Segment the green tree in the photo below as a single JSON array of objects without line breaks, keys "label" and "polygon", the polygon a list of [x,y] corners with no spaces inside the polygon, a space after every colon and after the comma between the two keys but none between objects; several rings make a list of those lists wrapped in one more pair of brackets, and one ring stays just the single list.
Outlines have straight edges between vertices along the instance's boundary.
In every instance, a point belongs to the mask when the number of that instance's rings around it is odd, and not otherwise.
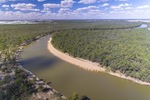
[{"label": "green tree", "polygon": [[79,100],[79,95],[78,94],[74,92],[69,98],[68,96],[68,100]]}]

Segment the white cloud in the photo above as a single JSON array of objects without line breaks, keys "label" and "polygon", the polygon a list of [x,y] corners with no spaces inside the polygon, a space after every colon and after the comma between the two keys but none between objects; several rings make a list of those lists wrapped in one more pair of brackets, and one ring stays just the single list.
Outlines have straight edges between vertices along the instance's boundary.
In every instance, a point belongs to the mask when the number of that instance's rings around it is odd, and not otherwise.
[{"label": "white cloud", "polygon": [[127,7],[124,9],[129,10],[133,9],[131,8],[133,7]]},{"label": "white cloud", "polygon": [[72,7],[75,2],[76,1],[70,0],[64,0],[62,1],[61,2],[61,7]]},{"label": "white cloud", "polygon": [[57,12],[63,12],[70,11],[70,9],[68,8],[59,8],[61,9]]},{"label": "white cloud", "polygon": [[105,15],[107,15],[107,17],[111,16],[112,18],[116,18],[114,17],[119,18],[124,19],[122,18],[129,19],[127,18],[133,19],[131,18],[136,19],[149,19],[150,11],[150,9],[133,9],[131,10],[126,10],[122,11],[120,10],[116,11],[116,10],[114,11],[110,11],[110,13]]},{"label": "white cloud", "polygon": [[112,6],[109,8],[114,9],[120,9],[122,7],[118,6]]},{"label": "white cloud", "polygon": [[68,8],[61,8],[58,12],[59,15],[73,15],[70,13],[72,13],[70,9]]},{"label": "white cloud", "polygon": [[74,11],[74,15],[80,16],[80,18],[89,18],[100,17],[98,16],[102,13],[101,12],[98,6],[88,6],[86,7],[79,8],[75,10]]},{"label": "white cloud", "polygon": [[56,12],[55,15],[53,14],[55,17],[55,18],[59,18],[63,19],[64,18],[74,19],[79,18],[81,19],[84,18],[82,19],[87,18],[94,18],[91,16],[95,16],[96,17],[101,14],[101,10],[100,12],[99,7],[95,6],[86,6],[88,7],[79,8],[75,10],[71,10],[70,8],[60,8],[60,9],[57,14]]},{"label": "white cloud", "polygon": [[100,0],[97,2],[108,2],[110,0]]},{"label": "white cloud", "polygon": [[122,10],[128,8],[126,7],[131,7],[132,5],[133,4],[124,3],[126,4],[121,4],[116,6],[112,6],[109,8],[116,10],[114,9]]},{"label": "white cloud", "polygon": [[44,10],[41,12],[46,12],[50,10],[52,8],[68,8],[72,7],[75,2],[76,1],[70,0],[63,0],[63,2],[62,0],[60,4],[56,4],[50,3],[43,4]]},{"label": "white cloud", "polygon": [[142,5],[144,6],[139,6],[136,8],[141,9],[145,9],[150,8],[150,5]]},{"label": "white cloud", "polygon": [[0,3],[3,3],[7,1],[8,0],[0,0]]},{"label": "white cloud", "polygon": [[97,9],[90,9],[92,10],[88,10],[90,11],[86,14],[91,15],[96,15],[97,16],[101,14],[101,11]]},{"label": "white cloud", "polygon": [[51,8],[60,8],[61,6],[61,4],[57,4],[48,3],[44,4],[43,5],[44,9],[40,12],[49,12]]},{"label": "white cloud", "polygon": [[9,10],[9,5],[2,5],[2,6],[5,10]]},{"label": "white cloud", "polygon": [[57,12],[59,13],[53,13],[50,11],[47,12],[43,14],[44,13],[36,12],[31,12],[27,13],[19,11],[0,11],[0,19],[6,19],[4,20],[10,19],[8,20],[13,19],[77,19],[75,18],[83,19],[87,19],[102,18],[107,19],[107,18],[111,19],[116,18],[116,19],[118,18],[122,19],[123,18],[149,18],[150,13],[150,9],[140,9],[124,10],[117,10],[111,11],[108,13],[102,13],[102,11],[98,8],[93,6],[89,6],[87,7],[79,8],[76,10],[74,10],[74,11],[68,8],[59,8],[61,9]]},{"label": "white cloud", "polygon": [[46,0],[36,0],[39,2],[44,2]]},{"label": "white cloud", "polygon": [[111,5],[107,3],[103,3],[105,4],[99,6],[104,7]]},{"label": "white cloud", "polygon": [[128,0],[114,0],[117,1],[130,1]]},{"label": "white cloud", "polygon": [[39,11],[39,9],[35,9],[33,8],[37,5],[33,4],[29,3],[30,4],[21,3],[17,3],[19,4],[11,4],[11,7],[15,9],[16,10],[29,11]]},{"label": "white cloud", "polygon": [[78,8],[77,11],[81,11],[86,10],[96,9],[100,7],[94,6],[87,6],[89,7]]},{"label": "white cloud", "polygon": [[3,8],[8,8],[10,6],[8,5],[2,5]]},{"label": "white cloud", "polygon": [[3,18],[11,20],[9,19],[34,19],[32,18],[37,19],[35,18],[39,19],[40,18],[42,14],[37,12],[34,12],[24,13],[20,11],[12,12],[14,11],[4,11],[6,12],[0,11],[0,16],[1,14],[0,19],[5,19]]},{"label": "white cloud", "polygon": [[59,8],[60,6],[60,4],[54,4],[46,3],[48,4],[43,4],[44,8],[48,9],[51,8]]},{"label": "white cloud", "polygon": [[[0,19],[49,19],[63,19],[67,18],[74,19],[79,18],[84,19],[84,18],[88,19],[101,18],[148,18],[150,14],[150,5],[143,5],[135,7],[128,3],[123,2],[122,4],[114,5],[110,5],[110,3],[106,1],[113,1],[111,0],[78,0],[77,3],[88,4],[96,3],[101,2],[101,6],[100,4],[96,4],[100,6],[90,6],[79,8],[74,9],[76,10],[71,9],[71,8],[75,2],[75,0],[61,0],[59,4],[49,3],[43,4],[44,9],[41,12],[39,9],[35,9],[37,8],[36,4],[28,3],[27,4],[25,3],[12,4],[12,2],[10,2],[11,4],[12,5],[2,4],[1,5],[1,7],[6,10],[4,11],[0,11]],[[0,0],[0,3],[4,2],[3,3],[10,1],[15,1],[17,0]],[[50,9],[57,8],[56,10],[58,10],[55,12],[51,12],[54,11]],[[115,1],[128,1],[126,0],[112,0]],[[46,0],[35,0],[41,2]],[[12,7],[13,9],[13,11],[8,11],[12,9],[9,8]],[[102,8],[103,7],[105,8]]]},{"label": "white cloud", "polygon": [[121,4],[118,6],[125,7],[132,6],[132,4],[124,3],[126,4]]},{"label": "white cloud", "polygon": [[0,0],[0,3],[4,3],[8,1],[9,0]]},{"label": "white cloud", "polygon": [[0,0],[0,3],[4,3],[10,1],[18,1],[16,0]]},{"label": "white cloud", "polygon": [[89,4],[95,3],[97,1],[95,0],[81,0],[77,3]]},{"label": "white cloud", "polygon": [[129,11],[111,11],[108,13],[113,14],[124,14],[124,15],[128,13],[129,15]]}]

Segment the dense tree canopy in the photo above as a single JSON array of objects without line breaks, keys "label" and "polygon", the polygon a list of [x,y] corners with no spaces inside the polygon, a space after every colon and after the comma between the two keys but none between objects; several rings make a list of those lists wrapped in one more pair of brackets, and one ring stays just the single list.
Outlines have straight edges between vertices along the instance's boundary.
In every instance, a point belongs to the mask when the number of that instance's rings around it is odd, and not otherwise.
[{"label": "dense tree canopy", "polygon": [[90,60],[94,62],[97,62],[101,64],[105,67],[111,68],[112,71],[118,71],[118,70],[128,76],[129,76],[148,82],[150,82],[150,52],[149,54],[150,48],[150,33],[148,30],[144,29],[127,29],[123,30],[68,30],[61,32],[58,33],[53,36],[52,42],[55,47],[61,50],[66,53],[68,53],[73,56],[75,57],[79,57]]}]

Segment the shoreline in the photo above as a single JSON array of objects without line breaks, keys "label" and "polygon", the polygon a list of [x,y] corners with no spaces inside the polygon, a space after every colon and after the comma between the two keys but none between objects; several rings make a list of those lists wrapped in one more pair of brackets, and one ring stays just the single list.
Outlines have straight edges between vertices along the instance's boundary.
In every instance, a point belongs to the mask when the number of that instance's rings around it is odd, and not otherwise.
[{"label": "shoreline", "polygon": [[52,38],[50,38],[50,40],[48,42],[47,48],[49,51],[50,52],[57,57],[67,62],[75,65],[85,70],[97,72],[104,72],[117,77],[129,80],[133,82],[137,83],[141,85],[150,85],[150,83],[146,82],[144,82],[140,80],[127,76],[126,76],[123,74],[122,73],[109,71],[107,73],[107,69],[103,67],[99,63],[88,61],[90,60],[86,60],[81,58],[75,58],[71,56],[70,56],[66,53],[64,53],[58,50],[53,46],[51,42]]},{"label": "shoreline", "polygon": [[[43,34],[45,35],[37,36],[34,40],[26,42],[25,42],[20,45],[19,46],[15,54],[14,54],[16,61],[18,65],[17,67],[19,68],[28,74],[28,80],[29,80],[33,81],[34,79],[34,86],[38,89],[39,86],[42,86],[43,88],[50,89],[46,91],[48,92],[40,92],[38,91],[37,93],[33,93],[31,97],[31,98],[36,99],[34,98],[38,99],[42,99],[44,100],[52,98],[50,99],[55,100],[59,97],[55,95],[55,93],[58,94],[59,94],[59,95],[62,100],[66,100],[67,98],[62,94],[53,88],[49,85],[47,84],[48,83],[42,80],[30,71],[23,67],[24,66],[20,64],[20,57],[22,50],[23,52],[24,47],[29,45],[33,42],[41,38],[42,37],[47,35],[48,34]],[[44,98],[43,96],[44,94]]]}]

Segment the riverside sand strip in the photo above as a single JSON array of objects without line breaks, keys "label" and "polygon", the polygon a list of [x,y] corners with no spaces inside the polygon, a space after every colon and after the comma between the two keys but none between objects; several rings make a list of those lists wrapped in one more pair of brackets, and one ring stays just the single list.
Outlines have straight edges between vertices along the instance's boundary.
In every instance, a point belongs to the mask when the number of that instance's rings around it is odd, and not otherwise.
[{"label": "riverside sand strip", "polygon": [[60,51],[55,48],[54,47],[51,42],[52,40],[52,38],[50,38],[49,42],[48,40],[48,45],[47,47],[50,52],[54,55],[63,60],[69,63],[79,66],[79,67],[89,71],[101,72],[105,72],[109,73],[110,74],[121,78],[130,80],[136,83],[143,85],[150,85],[150,83],[144,82],[140,80],[127,76],[124,75],[124,74],[117,72],[108,71],[108,72],[106,70],[106,68],[102,67],[99,63],[91,62],[91,61],[79,58],[75,58],[71,56],[68,54],[64,53]]}]

